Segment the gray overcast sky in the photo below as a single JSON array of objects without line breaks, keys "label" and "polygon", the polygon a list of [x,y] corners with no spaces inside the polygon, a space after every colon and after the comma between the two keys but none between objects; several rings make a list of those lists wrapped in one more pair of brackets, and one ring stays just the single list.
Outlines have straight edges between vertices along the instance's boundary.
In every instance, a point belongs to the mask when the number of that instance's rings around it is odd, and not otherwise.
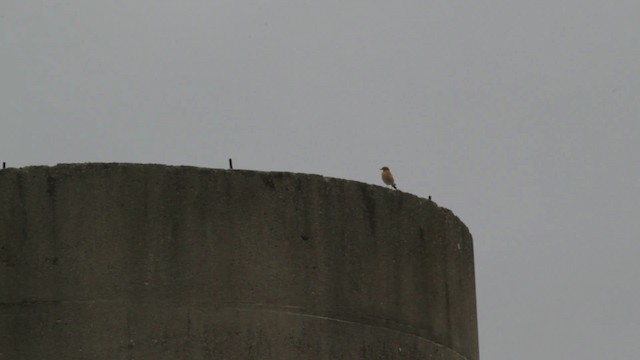
[{"label": "gray overcast sky", "polygon": [[0,156],[13,167],[64,162],[148,162],[225,168],[231,156],[237,168],[315,173],[381,185],[378,169],[385,164],[394,171],[399,189],[433,199],[458,214],[474,235],[481,357],[485,359],[637,359],[640,353],[640,158],[640,1],[549,0],[525,1],[208,1],[116,0],[106,1],[0,0]]}]

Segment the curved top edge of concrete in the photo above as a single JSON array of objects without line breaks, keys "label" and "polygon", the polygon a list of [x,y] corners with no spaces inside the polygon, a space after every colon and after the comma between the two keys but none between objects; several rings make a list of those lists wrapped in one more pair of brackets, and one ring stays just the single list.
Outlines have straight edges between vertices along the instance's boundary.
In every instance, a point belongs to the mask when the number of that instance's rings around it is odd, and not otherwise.
[{"label": "curved top edge of concrete", "polygon": [[352,183],[361,186],[366,186],[382,190],[397,192],[405,196],[411,197],[421,202],[425,201],[429,202],[447,217],[452,217],[465,227],[466,231],[470,233],[469,229],[459,217],[451,210],[441,206],[431,199],[426,199],[417,195],[399,190],[391,190],[379,185],[367,183],[355,180],[331,177],[318,174],[308,173],[302,173],[283,171],[268,171],[244,169],[211,168],[192,165],[170,165],[158,163],[140,163],[118,162],[87,162],[85,163],[59,163],[53,166],[45,165],[33,165],[17,168],[7,168],[0,171],[26,171],[40,169],[54,169],[58,170],[71,169],[107,168],[114,167],[124,168],[129,167],[133,168],[146,167],[173,169],[185,169],[199,171],[215,171],[234,172],[238,173],[289,176],[293,176],[314,177],[321,178],[325,181],[334,181]]}]

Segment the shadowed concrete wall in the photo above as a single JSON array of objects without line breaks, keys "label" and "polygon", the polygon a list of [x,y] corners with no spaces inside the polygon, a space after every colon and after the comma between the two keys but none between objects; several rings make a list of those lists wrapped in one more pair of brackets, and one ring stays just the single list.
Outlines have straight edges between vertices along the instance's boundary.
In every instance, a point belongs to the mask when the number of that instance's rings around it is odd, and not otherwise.
[{"label": "shadowed concrete wall", "polygon": [[0,359],[446,359],[478,359],[478,345],[472,238],[464,224],[452,213],[430,201],[409,194],[357,182],[301,174],[122,164],[82,164],[0,170]]}]

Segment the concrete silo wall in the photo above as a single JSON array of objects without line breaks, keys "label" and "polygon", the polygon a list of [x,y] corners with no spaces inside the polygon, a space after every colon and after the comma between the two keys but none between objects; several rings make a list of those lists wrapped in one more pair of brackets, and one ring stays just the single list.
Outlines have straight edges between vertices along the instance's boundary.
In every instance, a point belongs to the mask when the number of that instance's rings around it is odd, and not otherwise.
[{"label": "concrete silo wall", "polygon": [[0,179],[0,359],[474,359],[478,359],[478,345],[472,238],[464,224],[453,214],[430,201],[377,186],[313,175],[144,165],[104,164],[81,164],[1,170]]}]

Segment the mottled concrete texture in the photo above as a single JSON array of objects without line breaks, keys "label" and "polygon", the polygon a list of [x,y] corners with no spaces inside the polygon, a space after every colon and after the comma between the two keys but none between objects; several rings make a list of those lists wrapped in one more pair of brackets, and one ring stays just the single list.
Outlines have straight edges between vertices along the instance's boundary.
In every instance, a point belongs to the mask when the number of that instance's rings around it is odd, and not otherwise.
[{"label": "mottled concrete texture", "polygon": [[0,359],[150,359],[478,359],[478,343],[472,238],[466,226],[452,213],[430,201],[409,194],[357,182],[301,174],[125,164],[74,164],[0,170]]}]

